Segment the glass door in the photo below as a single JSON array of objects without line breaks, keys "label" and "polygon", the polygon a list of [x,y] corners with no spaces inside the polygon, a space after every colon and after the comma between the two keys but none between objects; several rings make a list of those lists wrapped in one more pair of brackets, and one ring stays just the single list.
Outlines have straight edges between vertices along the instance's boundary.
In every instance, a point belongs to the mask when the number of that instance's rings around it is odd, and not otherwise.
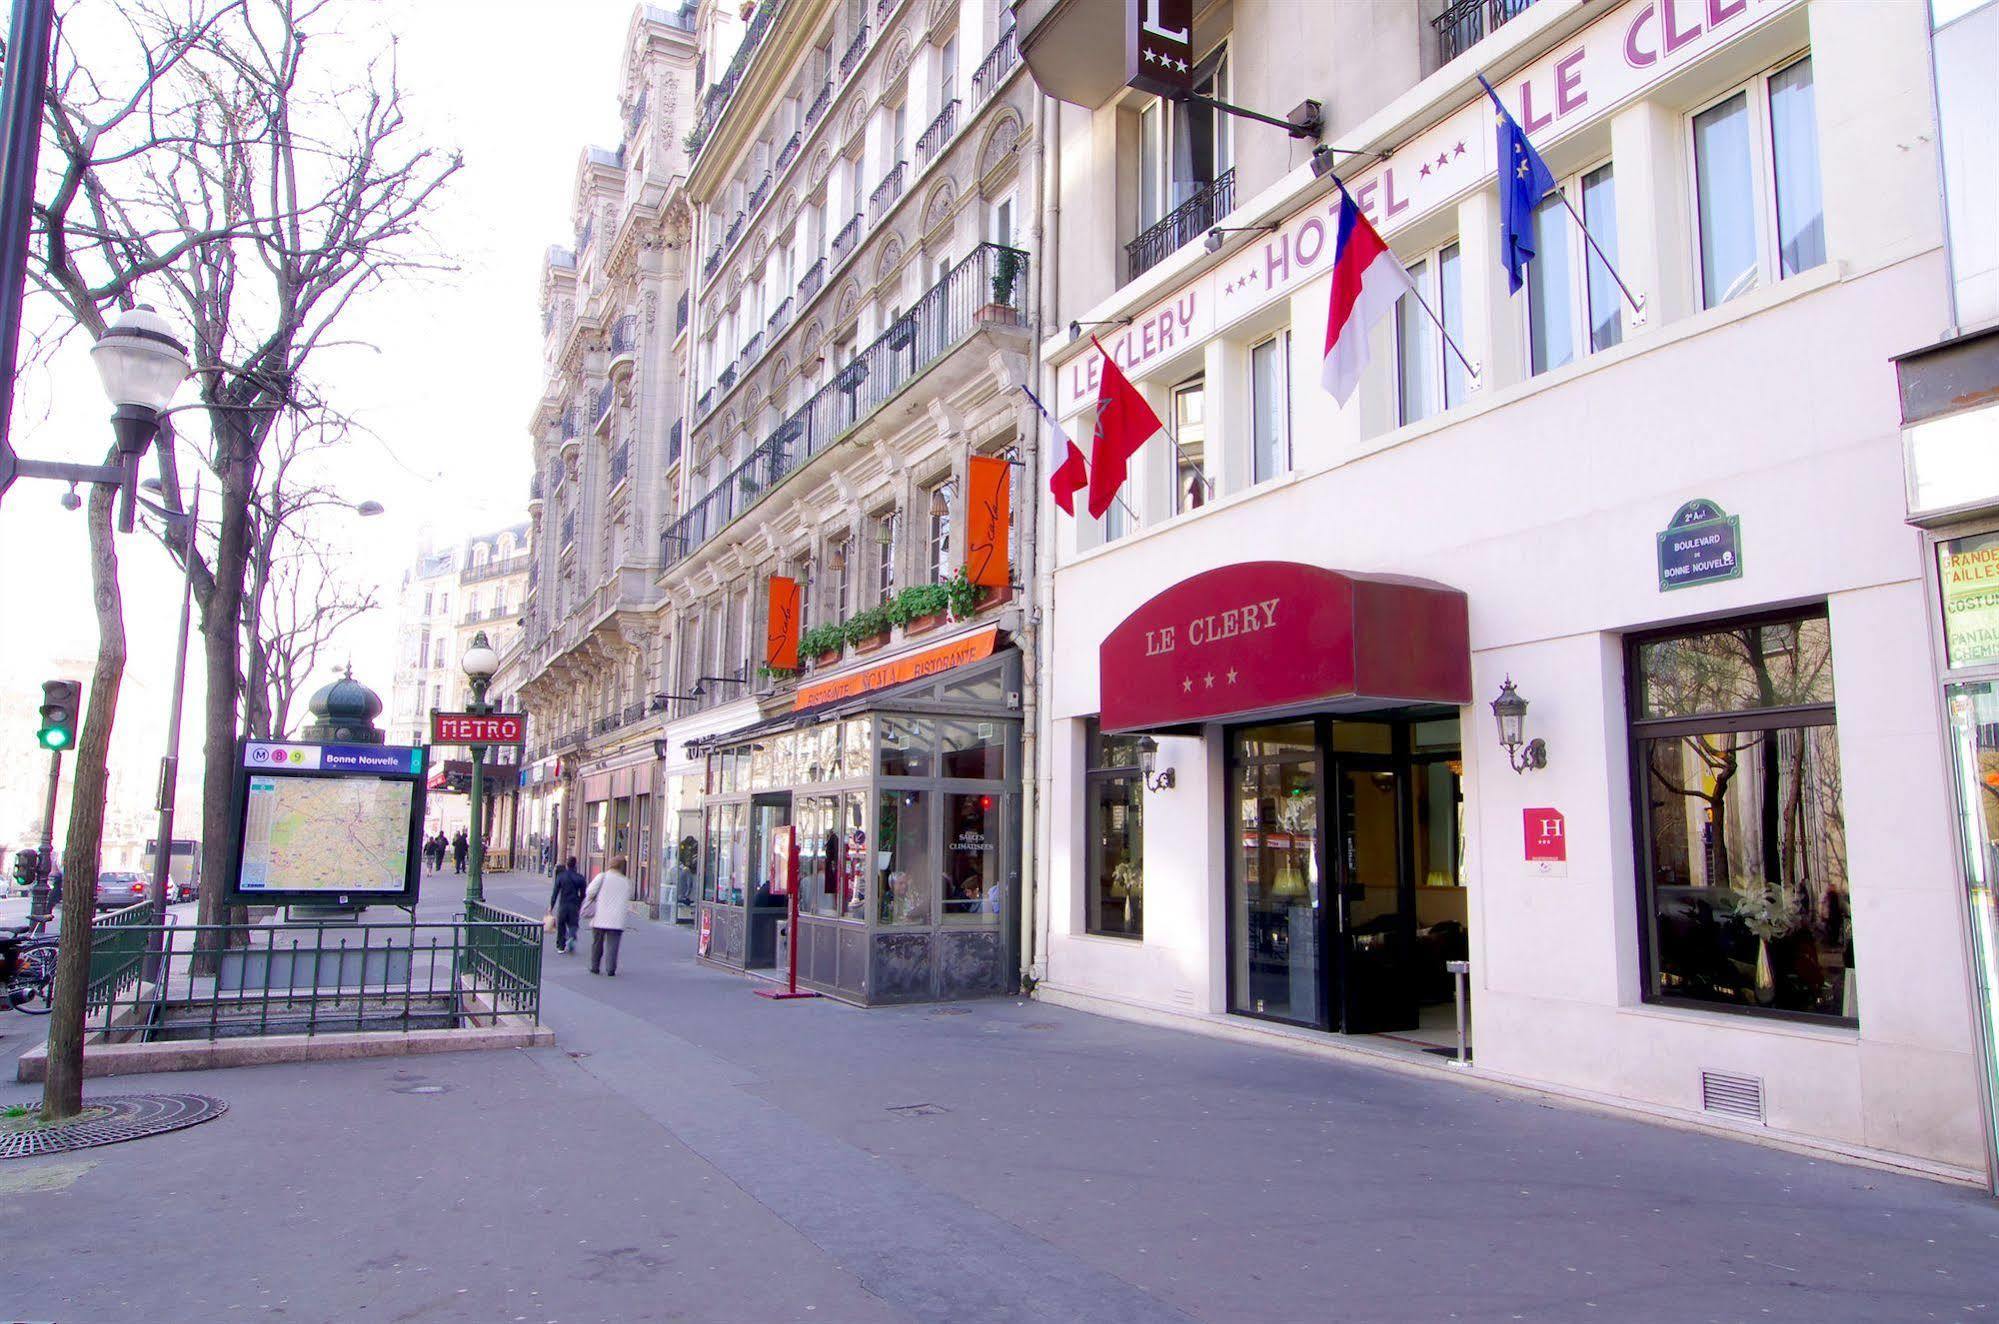
[{"label": "glass door", "polygon": [[786,914],[787,898],[771,893],[772,872],[771,847],[776,830],[792,823],[790,793],[756,795],[750,805],[751,826],[748,865],[750,887],[745,968],[769,968],[776,964],[778,929]]},{"label": "glass door", "polygon": [[1326,973],[1322,956],[1322,765],[1312,724],[1246,729],[1233,734],[1231,772],[1230,998],[1233,1011],[1324,1028],[1326,1024]]},{"label": "glass door", "polygon": [[1405,849],[1406,762],[1361,756],[1339,755],[1333,786],[1336,794],[1335,871],[1339,883],[1333,921],[1338,936],[1339,972],[1336,1010],[1340,1028],[1353,1035],[1415,1028],[1419,1020],[1417,989],[1412,960],[1415,936],[1415,900],[1412,874]]}]

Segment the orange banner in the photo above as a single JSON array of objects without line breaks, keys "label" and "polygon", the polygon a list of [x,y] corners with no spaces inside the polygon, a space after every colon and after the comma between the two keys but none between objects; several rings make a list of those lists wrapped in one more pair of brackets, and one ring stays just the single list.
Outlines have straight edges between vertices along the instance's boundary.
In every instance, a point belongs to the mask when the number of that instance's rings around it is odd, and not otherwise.
[{"label": "orange banner", "polygon": [[800,586],[795,580],[782,576],[772,576],[768,582],[768,599],[764,654],[764,665],[774,670],[793,671],[798,668]]},{"label": "orange banner", "polygon": [[973,585],[1004,589],[1012,583],[1010,556],[1011,498],[1011,466],[1006,460],[979,455],[969,460],[968,479],[966,574]]},{"label": "orange banner", "polygon": [[946,671],[961,665],[991,656],[994,651],[998,632],[996,628],[989,628],[932,648],[904,655],[867,669],[824,681],[800,686],[796,693],[794,709],[805,709]]}]

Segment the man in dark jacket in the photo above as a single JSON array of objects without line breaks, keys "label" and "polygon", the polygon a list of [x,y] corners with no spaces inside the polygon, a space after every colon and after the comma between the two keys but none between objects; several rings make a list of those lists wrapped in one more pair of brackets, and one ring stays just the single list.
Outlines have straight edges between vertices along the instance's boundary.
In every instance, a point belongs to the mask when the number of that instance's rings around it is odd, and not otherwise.
[{"label": "man in dark jacket", "polygon": [[577,869],[575,857],[569,857],[555,872],[550,906],[556,916],[556,947],[558,952],[572,952],[577,939],[580,911],[587,885],[584,875]]},{"label": "man in dark jacket", "polygon": [[469,838],[465,829],[461,828],[451,840],[451,849],[456,873],[462,874],[466,872],[466,860],[469,850]]}]

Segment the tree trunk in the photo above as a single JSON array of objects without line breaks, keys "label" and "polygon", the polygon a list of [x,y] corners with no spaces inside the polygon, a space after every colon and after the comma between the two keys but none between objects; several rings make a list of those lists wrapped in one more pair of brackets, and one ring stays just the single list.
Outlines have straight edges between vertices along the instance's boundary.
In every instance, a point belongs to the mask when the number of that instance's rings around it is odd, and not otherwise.
[{"label": "tree trunk", "polygon": [[[243,910],[224,905],[224,893],[235,877],[235,845],[232,806],[238,724],[240,623],[247,560],[248,500],[255,481],[254,460],[245,458],[239,440],[243,424],[239,418],[217,411],[210,415],[219,434],[217,453],[229,457],[218,475],[222,486],[221,518],[212,569],[214,586],[201,614],[201,630],[206,682],[202,811],[202,883],[199,894],[197,918],[199,924],[240,924]],[[207,939],[198,943],[197,973],[213,973],[217,943]]]},{"label": "tree trunk", "polygon": [[98,653],[74,764],[70,816],[64,852],[64,883],[60,936],[47,1047],[47,1063],[42,1118],[59,1122],[77,1115],[82,1109],[83,1043],[91,934],[104,814],[107,758],[127,654],[112,515],[116,489],[100,484],[92,487],[87,516],[93,597],[99,632]]}]

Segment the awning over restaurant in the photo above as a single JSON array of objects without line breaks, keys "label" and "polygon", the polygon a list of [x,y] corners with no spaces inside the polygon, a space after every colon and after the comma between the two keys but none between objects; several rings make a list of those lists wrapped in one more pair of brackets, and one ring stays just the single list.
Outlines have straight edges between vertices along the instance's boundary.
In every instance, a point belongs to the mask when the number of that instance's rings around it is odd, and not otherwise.
[{"label": "awning over restaurant", "polygon": [[1175,584],[1134,610],[1100,645],[1101,727],[1106,731],[1159,730],[1317,706],[1359,707],[1423,703],[1466,704],[1471,696],[1467,598],[1461,591],[1411,577],[1342,572],[1293,562],[1257,561],[1219,567]]}]

